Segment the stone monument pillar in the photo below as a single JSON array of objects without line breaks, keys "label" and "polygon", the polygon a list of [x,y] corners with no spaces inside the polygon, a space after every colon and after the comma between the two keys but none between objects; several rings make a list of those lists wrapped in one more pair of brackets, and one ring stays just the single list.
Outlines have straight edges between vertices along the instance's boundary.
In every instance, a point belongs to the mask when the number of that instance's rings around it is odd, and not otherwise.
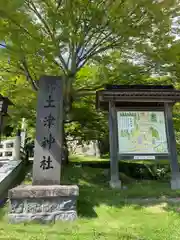
[{"label": "stone monument pillar", "polygon": [[76,200],[79,194],[79,188],[75,185],[66,186],[60,185],[61,161],[63,140],[62,136],[63,116],[63,83],[62,78],[46,76],[40,79],[39,83],[39,87],[37,111],[36,129],[35,152],[33,166],[33,185],[19,186],[9,191],[10,207],[9,218],[11,222],[33,221],[33,220],[46,222],[60,220],[73,220],[77,218],[76,205]]},{"label": "stone monument pillar", "polygon": [[49,185],[60,184],[61,160],[62,143],[62,139],[63,113],[63,91],[62,80],[57,78],[45,77],[40,79],[39,85],[40,89],[38,97],[37,115],[36,126],[36,132],[35,149],[33,169],[33,185]]}]

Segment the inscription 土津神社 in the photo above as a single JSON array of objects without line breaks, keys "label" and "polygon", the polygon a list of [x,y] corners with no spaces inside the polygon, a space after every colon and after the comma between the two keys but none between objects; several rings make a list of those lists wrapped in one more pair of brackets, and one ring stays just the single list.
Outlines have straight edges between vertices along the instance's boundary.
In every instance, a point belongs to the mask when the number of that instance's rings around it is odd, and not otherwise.
[{"label": "inscription \u571f\u6d25\u795e\u793e", "polygon": [[[46,115],[43,121],[44,123],[44,127],[48,127],[48,130],[51,130],[51,128],[53,125],[53,121],[57,120],[56,119],[52,114],[51,112],[51,108],[55,108],[56,106],[54,104],[55,101],[53,99],[53,93],[55,89],[53,85],[47,88],[49,88],[49,95],[47,100],[46,101],[47,105],[43,106],[46,108],[49,108],[50,113],[49,114],[47,117]],[[55,139],[51,133],[48,133],[48,136],[45,136],[42,142],[41,146],[44,148],[48,148],[50,150],[52,146],[55,142]],[[43,160],[40,163],[40,167],[44,170],[48,170],[53,168],[53,162],[51,158],[51,156],[43,156]]]},{"label": "inscription \u571f\u6d25\u795e\u793e", "polygon": [[40,168],[44,169],[42,170],[47,170],[53,168],[52,161],[50,156],[46,157],[47,156],[43,156],[43,160],[41,161]]},{"label": "inscription \u571f\u6d25\u795e\u793e", "polygon": [[55,139],[52,135],[51,133],[47,136],[45,136],[41,144],[42,147],[44,148],[48,147],[49,151],[51,148],[53,143],[55,143]]},{"label": "inscription \u571f\u6d25\u795e\u793e", "polygon": [[54,105],[53,104],[54,100],[52,99],[52,95],[49,95],[47,101],[46,99],[47,105],[44,106],[44,108],[53,108],[56,106]]},{"label": "inscription \u571f\u6d25\u795e\u793e", "polygon": [[56,89],[55,85],[51,84],[48,84],[48,99],[46,99],[46,105],[45,103],[44,108],[55,108],[56,107],[54,103],[56,101],[53,99],[53,95],[52,97],[54,90],[55,92],[55,87]]},{"label": "inscription \u571f\u6d25\u795e\u793e", "polygon": [[55,122],[55,118],[51,115],[51,113],[46,117],[44,118],[43,123],[44,121],[44,125],[46,128],[47,126],[49,130],[53,125],[54,127]]},{"label": "inscription \u571f\u6d25\u795e\u793e", "polygon": [[61,161],[62,139],[62,126],[63,116],[62,112],[63,108],[62,84],[62,80],[57,77],[41,77],[39,87],[38,104],[37,113],[36,136],[35,153],[33,169],[33,184],[43,185],[48,184],[60,184],[60,169]]}]

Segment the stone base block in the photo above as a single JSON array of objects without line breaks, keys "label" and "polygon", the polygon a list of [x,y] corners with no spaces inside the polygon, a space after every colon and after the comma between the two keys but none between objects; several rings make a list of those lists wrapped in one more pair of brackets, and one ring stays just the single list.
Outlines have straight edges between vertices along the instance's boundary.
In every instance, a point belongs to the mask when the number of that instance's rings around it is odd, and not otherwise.
[{"label": "stone base block", "polygon": [[122,185],[121,187],[121,181],[120,180],[114,181],[111,180],[110,183],[110,187],[114,189],[121,189]]},{"label": "stone base block", "polygon": [[33,186],[29,185],[24,186],[19,186],[10,190],[9,191],[9,212],[8,216],[11,223],[27,222],[34,221],[43,223],[50,222],[54,222],[59,220],[66,221],[72,221],[76,219],[77,215],[76,206],[77,198],[79,195],[79,190],[78,186],[73,185],[66,185],[68,186],[60,185],[55,185],[41,186],[35,185]]}]

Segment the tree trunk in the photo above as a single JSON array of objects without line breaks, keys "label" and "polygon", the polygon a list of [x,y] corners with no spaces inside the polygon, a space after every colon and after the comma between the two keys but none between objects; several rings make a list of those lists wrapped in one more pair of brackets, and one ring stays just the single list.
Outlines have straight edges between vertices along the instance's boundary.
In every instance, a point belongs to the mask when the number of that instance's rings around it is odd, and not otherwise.
[{"label": "tree trunk", "polygon": [[63,165],[67,165],[69,162],[69,153],[67,141],[65,130],[65,123],[69,116],[69,114],[72,108],[73,99],[72,96],[72,83],[75,77],[75,76],[73,73],[71,76],[67,76],[65,79],[66,84],[64,90],[64,111],[63,132],[63,137],[62,135],[63,142],[62,159],[62,163]]},{"label": "tree trunk", "polygon": [[68,147],[67,140],[64,127],[65,124],[63,124],[63,143],[62,158],[62,164],[64,165],[68,165],[69,161],[69,152]]}]

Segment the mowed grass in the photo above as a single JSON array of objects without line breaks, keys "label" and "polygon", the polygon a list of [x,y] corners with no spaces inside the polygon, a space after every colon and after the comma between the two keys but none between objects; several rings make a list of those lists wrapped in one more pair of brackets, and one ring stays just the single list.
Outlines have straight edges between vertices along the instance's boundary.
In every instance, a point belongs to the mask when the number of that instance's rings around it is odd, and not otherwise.
[{"label": "mowed grass", "polygon": [[[91,156],[76,155],[72,155],[71,158],[71,162],[76,162],[88,164],[86,163],[92,163],[96,164],[101,162],[102,163],[108,163],[110,161],[109,157],[105,158],[99,158]],[[161,165],[169,164],[169,161],[171,161],[167,159],[155,160],[122,160],[124,159],[118,161],[129,163],[136,163],[150,165],[154,165],[154,163],[157,163],[159,165],[163,164]],[[178,160],[180,164],[180,156],[178,156]]]},{"label": "mowed grass", "polygon": [[[55,224],[44,225],[32,224],[22,224],[14,225],[8,224],[7,215],[7,205],[0,210],[0,239],[23,240],[31,240],[35,239],[42,240],[93,240],[97,239],[102,240],[159,240],[173,240],[180,239],[180,204],[172,204],[168,203],[164,200],[167,196],[180,197],[180,191],[171,191],[168,182],[144,181],[138,182],[132,179],[123,177],[124,183],[124,189],[120,190],[111,190],[108,185],[109,178],[107,170],[86,167],[82,167],[78,165],[70,165],[62,170],[63,174],[62,179],[62,184],[78,184],[80,189],[80,195],[78,201],[78,211],[79,219],[74,222],[58,222]],[[128,203],[127,199],[132,198],[146,198],[149,197],[157,197],[161,199],[158,203],[138,204],[138,202],[133,204]],[[26,179],[27,184],[30,179]]]}]

